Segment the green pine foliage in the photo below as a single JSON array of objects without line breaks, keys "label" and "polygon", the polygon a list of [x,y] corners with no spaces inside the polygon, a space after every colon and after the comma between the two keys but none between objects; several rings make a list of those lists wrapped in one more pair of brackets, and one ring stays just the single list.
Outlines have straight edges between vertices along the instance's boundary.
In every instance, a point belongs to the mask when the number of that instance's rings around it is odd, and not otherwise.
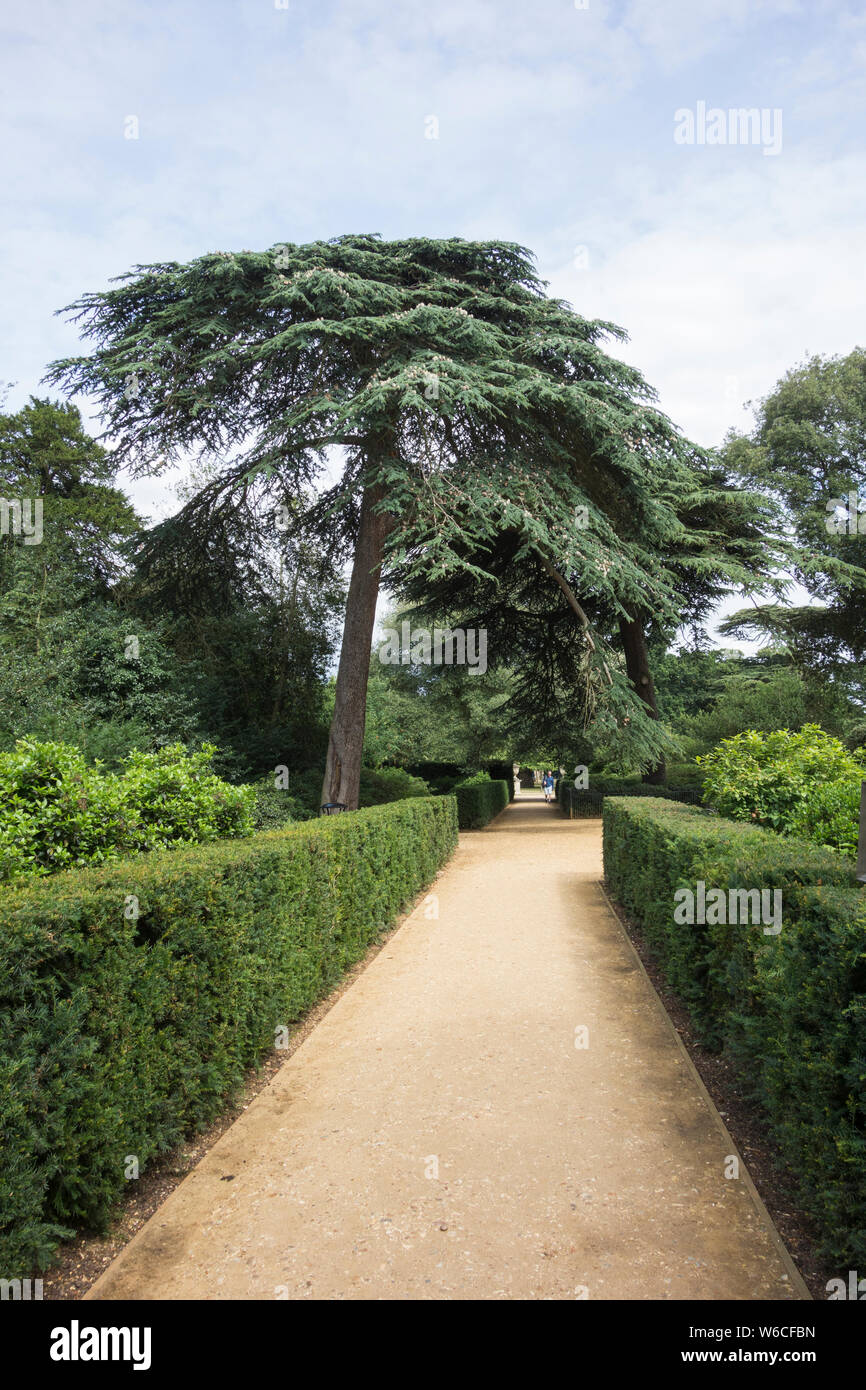
[{"label": "green pine foliage", "polygon": [[[638,761],[652,763],[669,750],[669,742],[645,709],[608,642],[621,614],[649,614],[675,628],[682,618],[682,589],[716,590],[719,563],[740,577],[756,562],[749,507],[655,407],[653,392],[638,372],[604,350],[626,335],[611,323],[588,320],[545,293],[528,250],[510,243],[418,238],[395,241],[352,235],[306,245],[284,244],[263,252],[213,253],[189,262],[136,267],[107,291],[83,295],[69,310],[93,343],[92,353],[54,364],[48,379],[97,399],[119,459],[153,474],[188,452],[227,461],[184,509],[184,525],[204,531],[215,508],[242,495],[253,479],[278,503],[290,502],[290,535],[306,538],[327,559],[344,559],[357,535],[360,499],[367,488],[389,520],[383,578],[407,592],[412,580],[501,584],[503,567],[526,572],[563,619],[563,680],[585,723],[591,717],[633,744]],[[310,489],[331,446],[345,448],[345,469],[337,483],[316,496]],[[566,578],[584,606],[578,620],[557,586]],[[544,626],[536,622],[529,643],[537,654]],[[501,645],[495,663],[515,655]]]}]

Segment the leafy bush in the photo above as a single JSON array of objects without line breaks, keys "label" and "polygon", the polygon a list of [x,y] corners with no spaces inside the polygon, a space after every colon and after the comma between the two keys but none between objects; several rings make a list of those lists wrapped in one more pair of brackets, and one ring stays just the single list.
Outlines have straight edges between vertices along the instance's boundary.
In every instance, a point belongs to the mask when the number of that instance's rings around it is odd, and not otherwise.
[{"label": "leafy bush", "polygon": [[255,797],[251,788],[230,786],[211,773],[210,765],[217,748],[207,744],[198,752],[188,753],[180,743],[154,752],[132,751],[121,776],[124,813],[130,824],[134,848],[150,850],[252,833],[251,812]]},{"label": "leafy bush", "polygon": [[295,822],[297,818],[294,813],[296,803],[286,790],[275,786],[273,776],[254,784],[255,798],[252,816],[255,831],[277,829]]},{"label": "leafy bush", "polygon": [[859,818],[861,798],[861,780],[851,780],[821,784],[816,787],[794,823],[794,833],[819,844],[830,846],[852,856],[857,854],[859,831]]},{"label": "leafy bush", "polygon": [[0,1271],[12,1278],[47,1260],[59,1236],[81,1227],[101,1229],[124,1187],[126,1157],[136,1155],[141,1170],[157,1155],[212,1121],[242,1082],[245,1071],[275,1046],[276,1033],[320,998],[433,877],[455,847],[457,825],[453,799],[417,799],[282,830],[84,869],[14,887],[0,902],[0,1008],[4,1017],[0,1058]]},{"label": "leafy bush", "polygon": [[678,788],[687,787],[700,787],[704,779],[704,774],[697,762],[693,761],[670,761],[667,765],[667,784]]},{"label": "leafy bush", "polygon": [[291,780],[288,789],[276,786],[274,773],[254,784],[255,798],[253,810],[253,823],[256,830],[276,829],[286,825],[303,822],[317,817],[319,812],[319,792],[313,796],[309,777],[301,777]]},{"label": "leafy bush", "polygon": [[41,875],[76,865],[104,862],[129,852],[170,847],[251,833],[254,791],[222,782],[209,768],[215,749],[211,744],[190,755],[179,743],[150,754],[132,750],[121,773],[109,773],[87,763],[81,751],[70,745],[19,740],[12,752],[0,754],[0,882],[30,874]]},{"label": "leafy bush", "polygon": [[492,780],[486,772],[478,772],[453,786],[452,793],[457,799],[459,825],[460,829],[475,829],[484,827],[509,804],[509,784],[502,780]]},{"label": "leafy bush", "polygon": [[453,762],[435,761],[429,760],[406,765],[406,770],[414,776],[420,777],[427,782],[433,792],[440,792],[444,789],[448,789],[463,777],[465,770],[461,765]]},{"label": "leafy bush", "polygon": [[[321,805],[321,773],[318,769],[291,775],[288,789],[276,788],[273,774],[257,783],[254,819],[255,829],[267,829],[319,817]],[[362,768],[360,782],[359,807],[363,808],[415,797],[428,797],[432,791],[425,781],[400,768],[385,768],[376,769]]]},{"label": "leafy bush", "polygon": [[402,768],[396,767],[384,767],[377,769],[363,768],[361,772],[359,806],[362,808],[414,797],[428,797],[431,789],[422,778],[413,776]]},{"label": "leafy bush", "polygon": [[[842,1261],[866,1261],[866,895],[858,887],[851,860],[813,844],[661,800],[610,798],[604,805],[604,865],[608,884],[630,914],[642,921],[646,938],[670,984],[688,1006],[702,1042],[729,1055],[740,1069],[742,1083],[763,1109],[769,1129],[800,1184],[803,1204],[821,1226],[826,1253]],[[782,927],[778,935],[766,935],[760,925],[677,923],[674,907],[676,890],[701,883],[724,890],[782,890]]]},{"label": "leafy bush", "polygon": [[431,794],[440,795],[450,794],[457,783],[462,781],[463,776],[462,772],[457,774],[443,774],[433,777],[429,777],[426,779],[430,788]]},{"label": "leafy bush", "polygon": [[784,834],[795,835],[852,855],[856,852],[861,783],[866,777],[863,762],[850,754],[843,743],[815,725],[806,725],[796,734],[785,729],[766,734],[752,730],[731,737],[699,760],[705,774],[704,799],[723,815],[753,822]]}]

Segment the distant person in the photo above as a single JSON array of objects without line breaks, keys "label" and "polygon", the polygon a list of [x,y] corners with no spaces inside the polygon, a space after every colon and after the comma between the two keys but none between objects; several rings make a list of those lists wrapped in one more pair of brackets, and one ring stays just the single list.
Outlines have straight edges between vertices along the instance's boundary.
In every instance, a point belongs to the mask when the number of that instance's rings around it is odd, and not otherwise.
[{"label": "distant person", "polygon": [[545,771],[542,785],[543,785],[545,800],[548,804],[551,800],[555,789],[555,779],[552,771]]}]

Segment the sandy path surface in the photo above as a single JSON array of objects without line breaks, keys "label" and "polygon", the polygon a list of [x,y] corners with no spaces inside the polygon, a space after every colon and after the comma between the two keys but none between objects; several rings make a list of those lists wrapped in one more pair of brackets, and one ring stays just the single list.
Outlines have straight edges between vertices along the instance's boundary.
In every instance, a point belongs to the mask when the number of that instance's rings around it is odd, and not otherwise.
[{"label": "sandy path surface", "polygon": [[106,1299],[796,1299],[808,1296],[740,1162],[738,1180],[724,1177],[733,1145],[602,892],[600,822],[570,822],[532,793],[523,795],[486,831],[464,834],[453,860],[404,924],[264,1089],[93,1286],[88,1297]]}]

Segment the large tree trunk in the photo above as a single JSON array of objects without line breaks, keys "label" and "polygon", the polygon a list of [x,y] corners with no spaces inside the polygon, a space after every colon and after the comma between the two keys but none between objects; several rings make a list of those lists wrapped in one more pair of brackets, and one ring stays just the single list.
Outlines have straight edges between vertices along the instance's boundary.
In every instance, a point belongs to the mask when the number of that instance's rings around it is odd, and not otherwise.
[{"label": "large tree trunk", "polygon": [[375,514],[374,508],[385,495],[379,486],[365,488],[362,500],[360,520],[346,609],[344,630],[336,686],[334,713],[330,733],[326,767],[321,796],[322,804],[339,802],[351,810],[357,809],[366,715],[366,699],[372,640],[385,540],[392,521],[386,514]]},{"label": "large tree trunk", "polygon": [[[643,623],[639,616],[630,620],[620,619],[619,625],[624,651],[627,675],[652,718],[658,720],[659,714],[654,685],[649,663],[649,655]],[[666,780],[666,765],[663,757],[650,772],[644,775],[643,781],[653,784],[664,784]]]}]

